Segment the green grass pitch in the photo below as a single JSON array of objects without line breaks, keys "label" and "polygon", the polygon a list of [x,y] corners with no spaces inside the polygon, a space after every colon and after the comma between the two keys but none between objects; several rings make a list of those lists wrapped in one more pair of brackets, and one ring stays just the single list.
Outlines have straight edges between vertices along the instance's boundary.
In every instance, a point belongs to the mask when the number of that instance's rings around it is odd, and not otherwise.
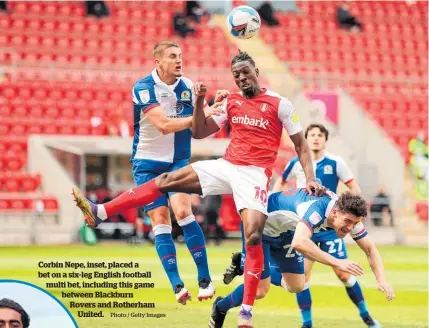
[{"label": "green grass pitch", "polygon": [[[152,327],[165,328],[169,327],[184,328],[207,327],[212,301],[200,302],[196,299],[197,293],[196,270],[192,260],[184,245],[178,245],[178,259],[181,276],[194,297],[193,301],[184,306],[177,304],[166,276],[162,269],[153,246],[148,244],[141,246],[102,244],[90,247],[79,245],[47,247],[1,247],[0,277],[27,281],[43,287],[48,280],[38,279],[38,271],[50,271],[46,269],[39,269],[37,265],[39,261],[74,261],[78,262],[95,261],[140,262],[140,271],[151,271],[156,288],[152,289],[130,290],[121,290],[121,292],[135,292],[134,301],[153,302],[157,305],[155,309],[134,309],[130,310],[116,309],[104,310],[105,318],[76,318],[77,310],[71,310],[81,328],[117,327],[121,325],[128,328]],[[348,248],[350,257],[364,265],[365,275],[359,279],[364,291],[370,313],[374,318],[378,319],[384,328],[427,327],[428,311],[428,248],[396,247],[398,246],[380,247],[386,268],[387,279],[394,286],[396,293],[396,300],[390,303],[386,301],[383,294],[376,290],[375,280],[366,261],[365,255],[355,245]],[[352,328],[365,327],[359,318],[357,310],[348,298],[344,289],[330,268],[317,263],[314,268],[311,283],[311,288],[313,299],[313,322],[315,328],[342,327]],[[278,287],[273,286],[266,298],[257,302],[254,311],[254,319],[255,327],[300,327],[299,311],[295,302],[295,296]],[[221,280],[223,271],[229,263],[231,253],[240,248],[239,244],[229,244],[218,247],[209,246],[208,251],[210,268],[217,288],[217,295],[224,296],[243,280],[238,279],[228,286],[224,286]],[[110,312],[128,312],[166,313],[166,318],[111,318]],[[233,309],[228,315],[224,327],[236,327],[237,309]],[[61,299],[61,291],[73,291],[66,288],[48,290]],[[70,272],[70,269],[53,269],[52,272]],[[95,301],[92,299],[74,299],[80,302]],[[93,291],[87,289],[73,290],[84,292]],[[67,306],[71,299],[62,299]]]}]

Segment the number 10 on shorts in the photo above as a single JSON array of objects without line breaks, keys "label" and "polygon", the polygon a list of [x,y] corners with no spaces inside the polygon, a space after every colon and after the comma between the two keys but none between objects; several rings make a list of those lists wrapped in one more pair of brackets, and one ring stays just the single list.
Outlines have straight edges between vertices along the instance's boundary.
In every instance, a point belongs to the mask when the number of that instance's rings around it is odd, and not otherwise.
[{"label": "number 10 on shorts", "polygon": [[254,187],[255,191],[255,199],[260,199],[263,203],[264,205],[267,201],[267,191],[256,186]]}]

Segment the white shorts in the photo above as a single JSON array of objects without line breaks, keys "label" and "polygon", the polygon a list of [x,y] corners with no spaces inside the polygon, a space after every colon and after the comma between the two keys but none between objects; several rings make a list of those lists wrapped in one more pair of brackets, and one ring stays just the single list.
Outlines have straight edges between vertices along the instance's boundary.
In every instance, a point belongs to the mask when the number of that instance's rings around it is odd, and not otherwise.
[{"label": "white shorts", "polygon": [[270,172],[264,168],[253,166],[247,166],[235,165],[221,158],[216,160],[208,160],[195,162],[191,164],[198,176],[202,190],[202,196],[213,195],[232,194],[236,205],[237,211],[244,209],[250,209],[260,211],[267,216],[267,211],[268,191],[270,179]]}]

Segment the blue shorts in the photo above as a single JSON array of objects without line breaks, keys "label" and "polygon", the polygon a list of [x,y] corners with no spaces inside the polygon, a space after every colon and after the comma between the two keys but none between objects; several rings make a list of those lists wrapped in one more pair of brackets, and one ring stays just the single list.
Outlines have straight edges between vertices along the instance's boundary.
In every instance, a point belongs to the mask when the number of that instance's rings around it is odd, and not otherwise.
[{"label": "blue shorts", "polygon": [[[293,233],[282,233],[279,237],[270,237],[263,235],[264,267],[261,276],[261,280],[270,277],[270,266],[279,268],[282,273],[287,273],[304,274],[304,256],[290,247],[293,239]],[[241,260],[241,267],[244,269],[245,251],[243,248]]]},{"label": "blue shorts", "polygon": [[[189,161],[188,159],[184,160],[178,160],[173,163],[162,162],[150,160],[140,159],[132,159],[133,178],[137,186],[139,186],[158,176],[163,173],[170,172],[177,170],[188,165]],[[148,205],[144,206],[144,211],[147,212],[156,208],[163,206],[168,206],[168,197],[176,193],[174,192],[169,192],[168,195],[162,195],[152,203]]]},{"label": "blue shorts", "polygon": [[340,259],[344,259],[348,258],[346,246],[343,240],[337,234],[334,229],[328,229],[330,230],[323,231],[313,234],[312,238],[311,238],[314,243],[323,251],[328,253],[334,257]]}]

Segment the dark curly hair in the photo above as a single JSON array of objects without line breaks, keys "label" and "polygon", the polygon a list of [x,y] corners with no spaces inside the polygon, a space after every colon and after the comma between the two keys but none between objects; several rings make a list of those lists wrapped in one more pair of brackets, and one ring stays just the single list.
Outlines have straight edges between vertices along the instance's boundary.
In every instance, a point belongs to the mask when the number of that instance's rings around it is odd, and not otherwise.
[{"label": "dark curly hair", "polygon": [[26,311],[21,307],[21,305],[12,300],[5,298],[4,298],[0,300],[0,308],[8,308],[16,311],[16,312],[20,313],[21,317],[21,320],[24,328],[28,328],[30,324],[30,318]]},{"label": "dark curly hair", "polygon": [[364,199],[360,196],[352,194],[352,193],[348,191],[340,195],[336,203],[336,207],[340,212],[347,213],[351,214],[357,217],[367,217],[367,204]]},{"label": "dark curly hair", "polygon": [[246,52],[241,52],[243,51],[239,50],[239,54],[238,54],[232,59],[231,66],[232,66],[238,62],[247,61],[249,61],[255,68],[255,63],[251,56]]}]

